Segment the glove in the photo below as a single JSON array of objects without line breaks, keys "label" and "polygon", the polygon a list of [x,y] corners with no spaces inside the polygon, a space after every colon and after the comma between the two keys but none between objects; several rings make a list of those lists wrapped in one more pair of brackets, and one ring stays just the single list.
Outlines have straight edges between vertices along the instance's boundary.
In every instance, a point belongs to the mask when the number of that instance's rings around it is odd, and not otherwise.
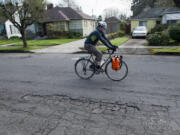
[{"label": "glove", "polygon": [[112,48],[113,52],[114,50],[115,52],[118,47],[113,45]]},{"label": "glove", "polygon": [[114,45],[114,48],[118,49],[117,48],[119,47]]}]

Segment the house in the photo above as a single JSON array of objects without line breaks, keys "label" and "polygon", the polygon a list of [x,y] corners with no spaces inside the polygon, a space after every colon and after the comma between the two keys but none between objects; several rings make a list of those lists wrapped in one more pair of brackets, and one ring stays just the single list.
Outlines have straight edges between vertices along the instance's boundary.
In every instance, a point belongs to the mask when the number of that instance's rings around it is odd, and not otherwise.
[{"label": "house", "polygon": [[131,32],[133,31],[135,27],[140,26],[146,26],[149,32],[152,31],[150,30],[156,26],[156,24],[163,24],[172,25],[177,23],[180,22],[180,8],[176,7],[169,7],[167,8],[152,8],[146,11],[144,11],[138,15],[134,17],[133,17],[130,19],[131,23]]},{"label": "house", "polygon": [[[13,24],[11,21],[6,19],[2,17],[0,21],[0,37],[7,37],[8,39],[12,37],[21,37],[21,35],[19,31]],[[16,3],[20,3],[20,0],[0,0],[0,3],[6,3],[10,2],[14,4]],[[15,13],[14,15],[16,22],[20,22],[17,20],[19,20],[18,15]]]},{"label": "house", "polygon": [[8,39],[12,37],[21,37],[21,35],[17,28],[10,22],[12,21],[6,20],[1,20],[0,23],[0,37],[7,37]]},{"label": "house", "polygon": [[113,17],[106,18],[105,21],[107,24],[107,33],[112,33],[116,32],[120,30],[120,25],[121,21],[116,17],[113,16]]},{"label": "house", "polygon": [[70,7],[57,7],[49,6],[47,12],[46,10],[45,16],[41,19],[41,23],[42,23],[44,28],[45,34],[49,32],[48,31],[63,32],[70,32],[79,33],[84,36],[88,35],[88,34],[94,30],[96,26],[96,22],[94,18],[82,12],[75,10]]},{"label": "house", "polygon": [[[42,36],[47,35],[48,32],[52,24],[53,24],[53,31],[58,32],[68,32],[79,33],[85,36],[87,35],[94,30],[96,26],[96,22],[94,18],[86,14],[75,10],[69,7],[56,7],[50,6],[45,13],[45,15],[42,19],[41,18],[39,23],[33,24],[26,29],[26,34],[28,38],[33,38],[37,36]],[[21,37],[21,35],[20,33],[14,25],[8,20],[4,21],[5,22],[0,23],[0,36],[5,36],[8,38],[10,38],[16,36]]]}]

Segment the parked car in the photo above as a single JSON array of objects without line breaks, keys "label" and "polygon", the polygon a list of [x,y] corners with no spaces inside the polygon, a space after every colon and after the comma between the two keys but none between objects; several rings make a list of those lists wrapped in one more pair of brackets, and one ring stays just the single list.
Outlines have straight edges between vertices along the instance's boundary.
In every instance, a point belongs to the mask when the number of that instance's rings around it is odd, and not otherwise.
[{"label": "parked car", "polygon": [[145,37],[146,38],[148,32],[147,31],[147,30],[145,26],[139,26],[135,28],[132,34],[132,38],[139,37]]}]

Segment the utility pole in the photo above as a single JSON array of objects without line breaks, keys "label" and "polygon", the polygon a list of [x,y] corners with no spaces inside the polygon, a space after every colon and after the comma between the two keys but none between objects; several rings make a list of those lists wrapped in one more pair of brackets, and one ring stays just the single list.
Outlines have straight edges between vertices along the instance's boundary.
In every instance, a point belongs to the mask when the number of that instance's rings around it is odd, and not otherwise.
[{"label": "utility pole", "polygon": [[71,1],[67,0],[68,4],[68,7],[70,7],[70,2]]}]

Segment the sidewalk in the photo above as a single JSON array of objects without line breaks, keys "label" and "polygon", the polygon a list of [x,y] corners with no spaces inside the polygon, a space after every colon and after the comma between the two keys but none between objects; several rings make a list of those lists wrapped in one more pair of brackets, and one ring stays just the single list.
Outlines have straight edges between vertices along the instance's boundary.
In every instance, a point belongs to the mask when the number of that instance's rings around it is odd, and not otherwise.
[{"label": "sidewalk", "polygon": [[10,44],[0,45],[0,47],[7,47],[15,45],[17,43],[12,43]]},{"label": "sidewalk", "polygon": [[76,41],[61,45],[57,45],[57,46],[50,47],[43,49],[34,50],[31,52],[38,53],[72,53],[79,52],[81,51],[80,47],[81,49],[84,45],[84,43],[85,39],[81,39],[81,40]]}]

